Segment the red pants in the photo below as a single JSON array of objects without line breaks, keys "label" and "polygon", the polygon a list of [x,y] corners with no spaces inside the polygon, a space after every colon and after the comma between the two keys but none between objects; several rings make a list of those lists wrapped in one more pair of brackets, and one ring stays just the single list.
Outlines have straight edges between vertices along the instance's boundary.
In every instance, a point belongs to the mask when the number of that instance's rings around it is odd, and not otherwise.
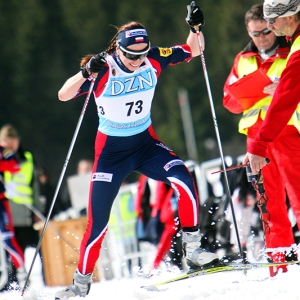
[{"label": "red pants", "polygon": [[0,237],[2,240],[4,245],[4,249],[8,252],[10,256],[14,266],[17,268],[25,266],[24,265],[24,255],[15,237],[12,216],[11,218],[11,213],[8,199],[4,198],[5,199],[0,199]]},{"label": "red pants", "polygon": [[[300,228],[300,142],[300,137],[294,126],[287,126],[279,137],[272,143],[268,147],[266,155],[271,162],[262,169],[264,180],[263,184],[265,188],[265,192],[268,198],[267,207],[269,214],[269,224],[270,230],[266,230],[265,238],[267,248],[289,247],[294,243],[294,238],[291,223],[288,217],[288,212],[286,202],[286,195],[287,195],[292,209],[295,216],[298,227]],[[268,216],[267,214],[262,217],[268,222]],[[251,138],[247,138],[247,143],[251,142]]]}]

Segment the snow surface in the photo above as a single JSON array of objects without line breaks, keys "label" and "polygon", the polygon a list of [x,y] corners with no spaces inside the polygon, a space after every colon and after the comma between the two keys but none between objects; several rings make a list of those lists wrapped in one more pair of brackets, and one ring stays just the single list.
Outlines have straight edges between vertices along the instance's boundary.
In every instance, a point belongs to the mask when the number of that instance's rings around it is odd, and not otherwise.
[{"label": "snow surface", "polygon": [[[135,276],[131,278],[125,278],[108,280],[92,283],[91,289],[89,294],[85,299],[89,300],[102,299],[143,300],[204,300],[219,300],[228,299],[233,300],[237,299],[241,300],[269,300],[284,299],[293,300],[300,299],[299,285],[300,266],[296,265],[290,265],[288,273],[281,273],[270,279],[268,268],[249,270],[246,275],[241,271],[233,271],[206,275],[184,280],[158,287],[160,291],[148,291],[141,288],[141,286],[154,284],[177,275],[179,271],[175,269],[165,270],[158,274],[150,278],[143,278]],[[36,262],[30,277],[31,285],[29,289],[22,296],[20,291],[15,290],[7,292],[0,293],[0,300],[54,300],[54,296],[55,292],[65,287],[44,287],[40,274],[38,264]],[[83,299],[79,297],[69,299]]]}]

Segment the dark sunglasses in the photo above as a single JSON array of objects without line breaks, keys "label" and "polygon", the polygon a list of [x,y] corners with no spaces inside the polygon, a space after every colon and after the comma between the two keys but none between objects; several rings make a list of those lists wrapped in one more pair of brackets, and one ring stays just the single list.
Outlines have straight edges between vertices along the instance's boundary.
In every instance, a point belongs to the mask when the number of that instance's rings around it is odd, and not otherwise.
[{"label": "dark sunglasses", "polygon": [[141,60],[145,58],[147,56],[148,52],[141,54],[132,54],[125,51],[121,49],[122,53],[127,59],[135,61],[135,60],[139,60],[139,59]]},{"label": "dark sunglasses", "polygon": [[263,29],[265,30],[260,31],[256,31],[250,32],[251,35],[255,37],[259,37],[262,33],[262,35],[267,35],[271,33],[271,30],[268,28]]},{"label": "dark sunglasses", "polygon": [[272,25],[273,24],[274,24],[276,20],[279,16],[278,16],[274,18],[272,18],[264,17],[264,18],[268,23]]}]

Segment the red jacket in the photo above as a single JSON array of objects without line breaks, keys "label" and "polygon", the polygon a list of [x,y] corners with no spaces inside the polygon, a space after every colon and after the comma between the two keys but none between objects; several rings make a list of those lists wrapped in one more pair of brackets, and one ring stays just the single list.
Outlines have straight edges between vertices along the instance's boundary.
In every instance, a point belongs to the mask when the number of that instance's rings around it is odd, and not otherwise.
[{"label": "red jacket", "polygon": [[15,157],[12,152],[0,146],[0,200],[3,198],[5,198],[5,188],[3,180],[3,172],[8,171],[12,173],[18,172],[20,170],[20,166],[19,166],[17,161]]},{"label": "red jacket", "polygon": [[[247,150],[251,153],[257,155],[264,157],[267,149],[268,144],[274,141],[285,127],[296,109],[300,101],[300,51],[298,50],[292,54],[288,60],[286,67],[282,73],[280,81],[277,87],[267,114],[263,123],[253,142]],[[293,42],[297,37],[300,38],[300,28],[298,28],[298,32],[292,38]]]},{"label": "red jacket", "polygon": [[244,110],[237,99],[229,93],[228,87],[232,82],[232,78],[239,78],[237,70],[238,63],[241,57],[245,58],[252,57],[256,57],[257,63],[259,68],[263,69],[266,74],[267,72],[276,58],[286,58],[289,52],[290,48],[290,44],[286,41],[285,37],[278,37],[279,46],[273,55],[263,62],[262,61],[258,52],[258,50],[253,41],[249,42],[245,49],[241,52],[235,57],[233,66],[229,75],[225,83],[223,91],[224,91],[223,106],[231,112],[237,114],[242,113]]}]

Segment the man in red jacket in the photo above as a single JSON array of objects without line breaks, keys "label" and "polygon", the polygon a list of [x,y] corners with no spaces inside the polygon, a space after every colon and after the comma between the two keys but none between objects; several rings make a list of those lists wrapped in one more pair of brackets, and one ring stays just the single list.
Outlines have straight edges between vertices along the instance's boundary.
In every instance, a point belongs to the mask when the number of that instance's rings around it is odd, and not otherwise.
[{"label": "man in red jacket", "polygon": [[[279,83],[274,94],[273,99],[265,119],[254,140],[248,147],[248,152],[245,157],[243,163],[249,163],[253,173],[256,174],[262,169],[263,178],[271,177],[274,185],[269,188],[276,188],[280,185],[285,188],[299,228],[300,228],[300,191],[299,187],[300,175],[300,148],[299,123],[300,77],[299,69],[300,65],[300,0],[265,0],[263,6],[264,16],[267,21],[267,26],[278,36],[285,36],[290,41],[292,45],[290,53],[287,59],[286,67],[282,73]],[[272,248],[280,248],[282,252],[290,249],[291,233],[289,229],[290,224],[287,215],[285,203],[280,195],[275,199],[267,202],[267,209],[270,214],[270,233],[267,241]],[[276,167],[274,173],[268,172],[272,165]],[[266,157],[270,159],[270,163],[266,166]],[[282,239],[277,238],[279,232]],[[275,159],[280,156],[280,160]],[[281,225],[286,223],[286,227]]]},{"label": "man in red jacket", "polygon": [[[264,19],[262,3],[251,7],[245,15],[245,22],[248,33],[252,40],[243,51],[236,56],[233,67],[224,87],[224,96],[223,103],[226,108],[233,113],[244,113],[239,123],[239,132],[247,135],[247,148],[252,143],[265,118],[274,93],[286,64],[286,60],[290,50],[290,43],[286,40],[284,36],[277,37],[267,26],[268,22]],[[267,208],[268,213],[262,215],[265,231],[265,240],[268,256],[274,261],[286,261],[285,253],[279,254],[275,248],[284,247],[290,248],[294,242],[294,238],[291,224],[288,217],[288,213],[286,203],[286,193],[289,197],[294,193],[291,187],[293,178],[291,173],[286,179],[280,176],[280,168],[285,160],[285,152],[280,150],[286,147],[286,143],[291,144],[298,140],[298,120],[295,116],[290,122],[290,124],[285,126],[285,138],[276,144],[270,145],[268,157],[272,162],[264,170],[264,186],[268,201]],[[245,100],[237,97],[231,94],[231,84],[248,74],[260,69],[271,79],[273,83],[269,84],[262,90],[263,94],[257,98],[254,105],[252,99],[248,99],[249,103],[249,107],[245,106]],[[287,271],[287,266],[282,266],[283,271]],[[291,253],[287,248],[285,252]]]}]

